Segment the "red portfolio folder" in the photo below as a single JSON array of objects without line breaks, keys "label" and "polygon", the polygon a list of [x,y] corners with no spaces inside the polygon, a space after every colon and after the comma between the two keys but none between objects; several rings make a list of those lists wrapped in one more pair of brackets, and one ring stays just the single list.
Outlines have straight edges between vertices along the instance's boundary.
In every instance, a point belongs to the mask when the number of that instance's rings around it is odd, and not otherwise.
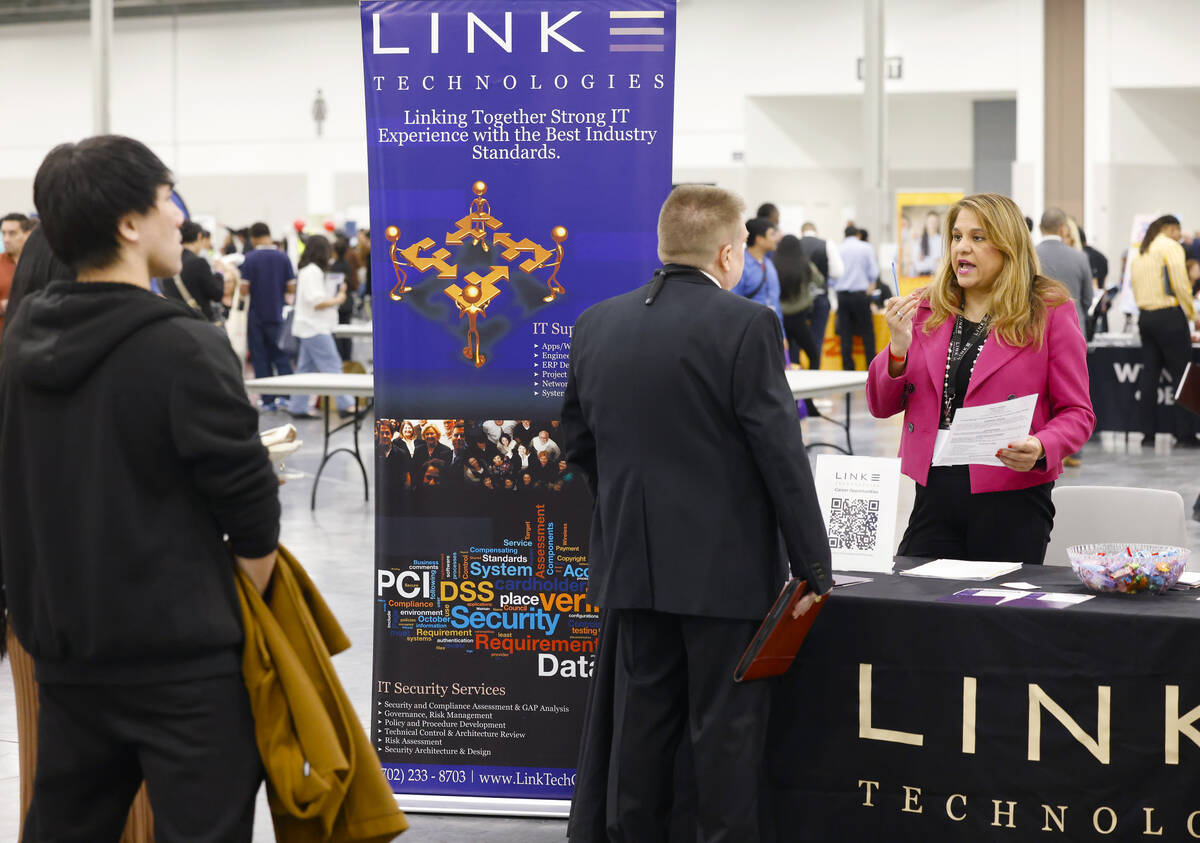
[{"label": "red portfolio folder", "polygon": [[1195,367],[1189,362],[1177,388],[1174,399],[1176,403],[1195,413],[1200,414],[1200,368]]},{"label": "red portfolio folder", "polygon": [[800,618],[792,618],[793,608],[807,590],[807,584],[804,580],[793,578],[786,584],[756,633],[754,638],[742,656],[734,672],[734,680],[738,682],[781,675],[787,671],[820,610],[825,605],[826,599],[816,603]]}]

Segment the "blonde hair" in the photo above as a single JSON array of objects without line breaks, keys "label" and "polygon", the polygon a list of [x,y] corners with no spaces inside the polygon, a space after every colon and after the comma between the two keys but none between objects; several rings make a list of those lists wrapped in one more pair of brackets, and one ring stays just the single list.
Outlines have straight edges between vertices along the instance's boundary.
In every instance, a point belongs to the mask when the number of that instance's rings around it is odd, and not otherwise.
[{"label": "blonde hair", "polygon": [[930,333],[952,316],[962,315],[963,289],[958,283],[951,256],[952,232],[958,216],[964,209],[972,211],[979,220],[991,245],[1003,254],[1003,266],[993,282],[990,312],[992,329],[1006,343],[1013,346],[1041,345],[1044,339],[1048,309],[1071,300],[1069,294],[1063,285],[1040,274],[1040,265],[1021,211],[1010,198],[997,194],[975,194],[959,200],[948,210],[943,231],[943,255],[941,265],[924,294],[930,303],[932,314],[924,325],[925,332]]},{"label": "blonde hair", "polygon": [[745,204],[738,195],[720,188],[706,185],[680,185],[671,192],[660,210],[657,229],[659,259],[665,263],[677,263],[704,268],[712,264],[721,247],[731,243],[738,249],[744,237],[743,222]]}]

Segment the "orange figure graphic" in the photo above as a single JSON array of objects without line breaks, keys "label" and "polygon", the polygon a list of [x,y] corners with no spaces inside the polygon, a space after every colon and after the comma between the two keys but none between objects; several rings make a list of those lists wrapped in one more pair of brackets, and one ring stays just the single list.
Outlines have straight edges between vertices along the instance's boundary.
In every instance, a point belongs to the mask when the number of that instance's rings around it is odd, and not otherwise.
[{"label": "orange figure graphic", "polygon": [[563,226],[555,226],[551,232],[551,237],[556,242],[555,253],[555,261],[546,267],[553,269],[547,281],[549,294],[542,299],[545,303],[553,302],[557,296],[566,292],[565,288],[557,281],[557,274],[561,266],[564,254],[564,250],[562,244],[568,236],[568,230]]},{"label": "orange figure graphic", "polygon": [[468,318],[467,346],[462,349],[463,356],[472,361],[477,368],[482,367],[486,361],[486,356],[481,352],[477,321],[480,316],[486,317],[486,309],[493,299],[500,294],[500,289],[495,282],[508,279],[508,268],[493,266],[487,276],[480,276],[474,272],[469,273],[464,280],[468,283],[464,290],[454,283],[445,289],[446,294],[454,301],[459,310],[460,318],[465,314]]},{"label": "orange figure graphic", "polygon": [[388,226],[385,230],[385,236],[389,243],[389,254],[397,280],[396,284],[389,293],[389,297],[394,301],[401,301],[404,293],[410,292],[413,288],[406,283],[407,277],[402,268],[402,260],[397,258],[398,244],[400,229],[396,226]]},{"label": "orange figure graphic", "polygon": [[[445,234],[445,246],[476,244],[496,258],[511,262],[526,254],[518,266],[523,272],[532,274],[537,269],[547,269],[550,273],[546,281],[548,293],[542,300],[550,304],[567,291],[557,278],[564,256],[563,244],[569,234],[565,226],[555,226],[550,232],[555,245],[551,250],[528,238],[514,240],[510,233],[498,230],[504,224],[490,214],[490,203],[485,197],[489,186],[481,180],[472,184],[473,198],[468,214],[454,223],[455,230]],[[478,368],[484,365],[486,358],[480,347],[478,319],[487,315],[488,306],[501,292],[496,282],[510,279],[510,268],[506,265],[491,265],[486,277],[470,271],[461,285],[452,283],[444,291],[455,303],[461,319],[464,314],[468,317],[467,345],[461,352]],[[458,278],[458,266],[447,262],[452,254],[445,248],[432,249],[437,245],[429,236],[403,248],[399,247],[400,228],[393,225],[384,229],[397,281],[390,293],[392,301],[402,301],[403,294],[413,290],[402,267],[410,267],[421,273],[436,269],[438,278],[453,279]]]}]

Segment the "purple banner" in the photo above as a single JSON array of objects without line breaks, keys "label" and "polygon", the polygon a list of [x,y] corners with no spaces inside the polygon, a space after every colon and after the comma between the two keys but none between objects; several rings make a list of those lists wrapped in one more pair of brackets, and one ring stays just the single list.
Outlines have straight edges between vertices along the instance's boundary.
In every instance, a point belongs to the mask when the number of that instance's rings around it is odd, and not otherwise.
[{"label": "purple banner", "polygon": [[661,0],[572,3],[410,0],[361,3],[370,185],[377,465],[373,738],[396,793],[568,800],[599,623],[597,610],[586,602],[591,501],[585,484],[564,461],[558,417],[575,319],[592,303],[646,283],[656,266],[656,214],[671,185],[675,4]]}]

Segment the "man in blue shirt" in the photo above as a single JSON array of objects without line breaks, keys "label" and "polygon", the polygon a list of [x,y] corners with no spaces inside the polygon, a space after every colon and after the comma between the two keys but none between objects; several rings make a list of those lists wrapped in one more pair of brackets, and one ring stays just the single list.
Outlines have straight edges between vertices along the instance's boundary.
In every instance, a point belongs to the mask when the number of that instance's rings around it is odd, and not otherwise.
[{"label": "man in blue shirt", "polygon": [[851,225],[844,230],[845,239],[839,249],[844,268],[842,275],[834,280],[833,284],[837,297],[837,332],[841,339],[843,369],[849,371],[856,369],[853,357],[853,339],[856,335],[862,338],[865,360],[868,364],[875,354],[875,338],[868,289],[879,279],[879,269],[873,248],[858,237],[857,229]]},{"label": "man in blue shirt", "polygon": [[782,330],[782,314],[780,306],[780,285],[776,268],[767,254],[774,251],[780,238],[777,228],[769,218],[759,217],[746,221],[748,235],[743,273],[732,292],[770,307],[777,314]]},{"label": "man in blue shirt", "polygon": [[[247,342],[252,366],[256,377],[291,374],[293,370],[288,354],[279,346],[283,325],[282,313],[285,294],[295,293],[295,272],[289,257],[274,246],[268,225],[257,221],[250,228],[251,239],[255,248],[247,254],[241,268],[242,277],[248,283],[250,295]],[[263,395],[260,409],[267,411],[276,409],[276,401],[285,396]]]}]

